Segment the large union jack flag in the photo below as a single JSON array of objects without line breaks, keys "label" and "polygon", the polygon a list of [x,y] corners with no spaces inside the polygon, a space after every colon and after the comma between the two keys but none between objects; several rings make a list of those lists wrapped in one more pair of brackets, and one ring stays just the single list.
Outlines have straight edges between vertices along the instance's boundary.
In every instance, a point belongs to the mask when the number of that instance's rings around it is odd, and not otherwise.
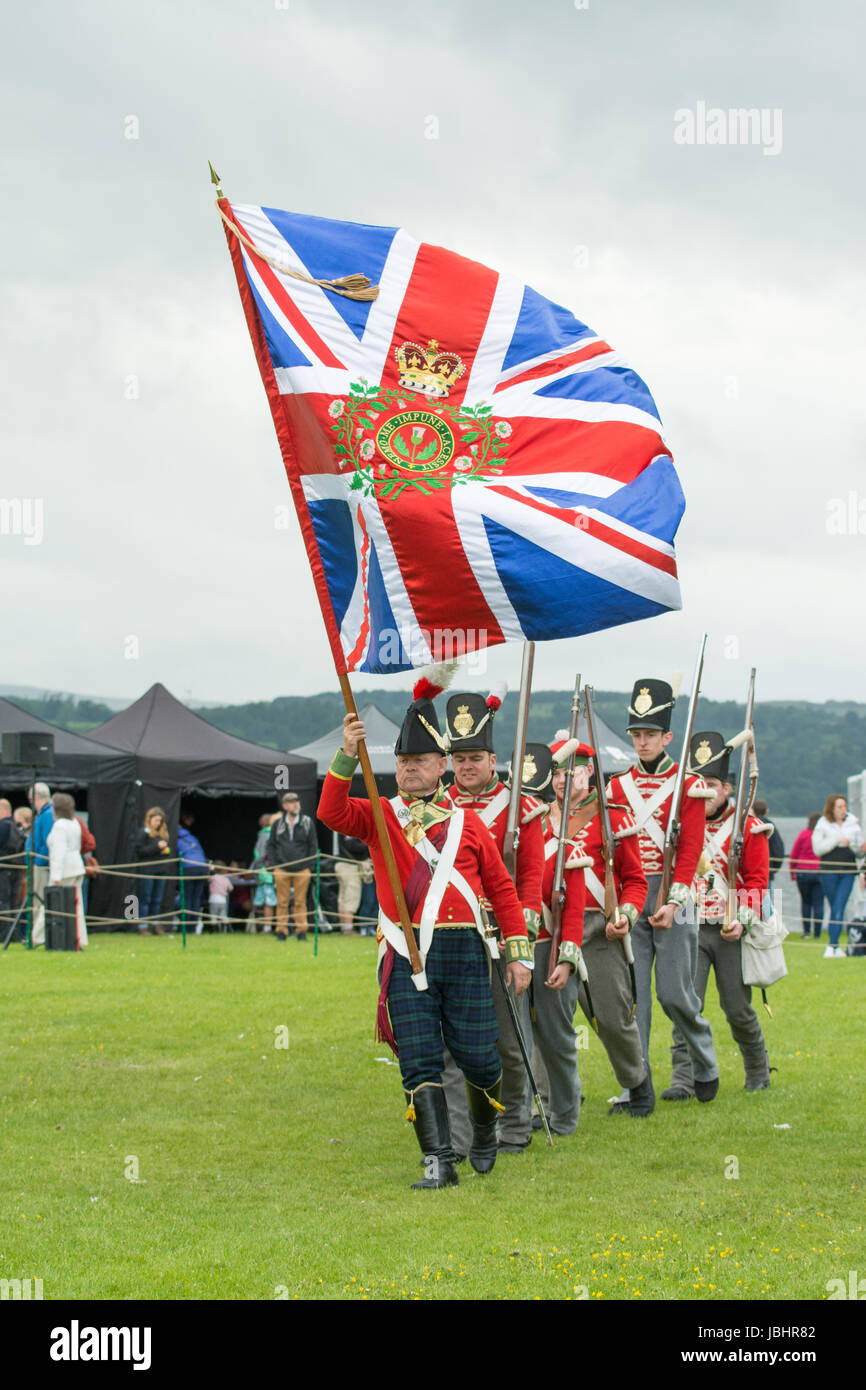
[{"label": "large union jack flag", "polygon": [[[346,223],[220,200],[219,205],[338,671],[395,672],[507,641],[555,639],[638,620],[681,607],[673,543],[685,503],[652,396],[642,380],[605,341],[570,313],[513,277],[416,239],[402,229]],[[343,296],[323,284],[354,273],[367,277],[379,294],[367,301]]]}]

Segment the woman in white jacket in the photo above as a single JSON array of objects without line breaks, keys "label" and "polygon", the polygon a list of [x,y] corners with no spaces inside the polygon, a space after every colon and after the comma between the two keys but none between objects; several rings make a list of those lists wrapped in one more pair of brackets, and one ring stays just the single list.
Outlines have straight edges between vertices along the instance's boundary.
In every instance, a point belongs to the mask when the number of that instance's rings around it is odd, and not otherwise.
[{"label": "woman in white jacket", "polygon": [[838,793],[827,798],[823,814],[818,821],[812,835],[813,852],[820,859],[820,873],[822,890],[830,906],[829,929],[830,943],[824,954],[825,958],[841,957],[846,954],[839,946],[845,910],[856,876],[856,852],[865,848],[862,831],[857,818],[849,813],[846,798]]},{"label": "woman in white jacket", "polygon": [[52,799],[55,820],[47,839],[49,859],[49,884],[70,885],[75,887],[77,937],[79,948],[88,944],[86,923],[82,904],[81,887],[85,873],[85,867],[81,852],[81,827],[74,814],[75,808],[73,798],[65,793],[55,793]]}]

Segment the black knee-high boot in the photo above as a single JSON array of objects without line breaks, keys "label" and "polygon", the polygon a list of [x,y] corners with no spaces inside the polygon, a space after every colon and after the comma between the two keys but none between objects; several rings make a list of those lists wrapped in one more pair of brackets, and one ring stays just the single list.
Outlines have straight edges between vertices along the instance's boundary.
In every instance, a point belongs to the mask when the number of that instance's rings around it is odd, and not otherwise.
[{"label": "black knee-high boot", "polygon": [[424,1157],[425,1175],[423,1180],[413,1183],[412,1187],[418,1189],[436,1189],[458,1184],[458,1176],[454,1152],[452,1148],[447,1106],[443,1088],[437,1084],[424,1084],[411,1093],[406,1093],[409,1106],[407,1117],[414,1120],[416,1134]]},{"label": "black knee-high boot", "polygon": [[488,1173],[494,1168],[498,1148],[496,1130],[497,1117],[504,1109],[500,1102],[502,1079],[501,1075],[492,1086],[481,1088],[467,1080],[466,1085],[470,1113],[473,1129],[473,1137],[469,1155],[471,1166],[479,1173]]}]

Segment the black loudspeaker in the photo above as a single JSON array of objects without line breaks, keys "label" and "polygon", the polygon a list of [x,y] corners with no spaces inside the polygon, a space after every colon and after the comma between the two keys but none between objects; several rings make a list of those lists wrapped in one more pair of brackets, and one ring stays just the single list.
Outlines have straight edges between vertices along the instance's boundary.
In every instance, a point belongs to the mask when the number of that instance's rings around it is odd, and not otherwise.
[{"label": "black loudspeaker", "polygon": [[76,925],[76,889],[74,885],[47,885],[44,891],[45,913],[45,950],[58,950],[75,951],[77,946]]},{"label": "black loudspeaker", "polygon": [[22,765],[40,769],[51,769],[54,765],[54,733],[16,732],[3,732],[2,737],[2,760],[4,764]]}]

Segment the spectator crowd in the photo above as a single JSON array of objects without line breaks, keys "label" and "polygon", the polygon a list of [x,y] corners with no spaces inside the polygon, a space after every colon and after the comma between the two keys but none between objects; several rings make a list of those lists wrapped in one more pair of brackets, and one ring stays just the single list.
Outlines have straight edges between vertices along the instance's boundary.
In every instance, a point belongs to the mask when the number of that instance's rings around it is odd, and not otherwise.
[{"label": "spectator crowd", "polygon": [[69,793],[51,791],[46,783],[38,781],[28,793],[28,805],[13,810],[10,800],[0,797],[0,932],[3,938],[26,942],[29,909],[31,946],[45,945],[46,903],[49,919],[57,911],[47,890],[57,887],[72,889],[76,946],[86,947],[89,880],[103,872],[134,877],[135,890],[126,900],[132,911],[122,919],[99,919],[98,926],[160,936],[184,928],[189,932],[244,930],[247,934],[264,933],[283,943],[291,936],[304,943],[312,921],[319,930],[375,935],[378,906],[367,846],[342,836],[338,855],[320,853],[315,820],[302,813],[297,794],[288,790],[281,798],[279,810],[260,816],[248,864],[211,858],[194,832],[194,815],[182,811],[176,838],[172,839],[164,810],[157,805],[148,809],[132,840],[130,862],[119,867],[99,865],[95,840]]}]

